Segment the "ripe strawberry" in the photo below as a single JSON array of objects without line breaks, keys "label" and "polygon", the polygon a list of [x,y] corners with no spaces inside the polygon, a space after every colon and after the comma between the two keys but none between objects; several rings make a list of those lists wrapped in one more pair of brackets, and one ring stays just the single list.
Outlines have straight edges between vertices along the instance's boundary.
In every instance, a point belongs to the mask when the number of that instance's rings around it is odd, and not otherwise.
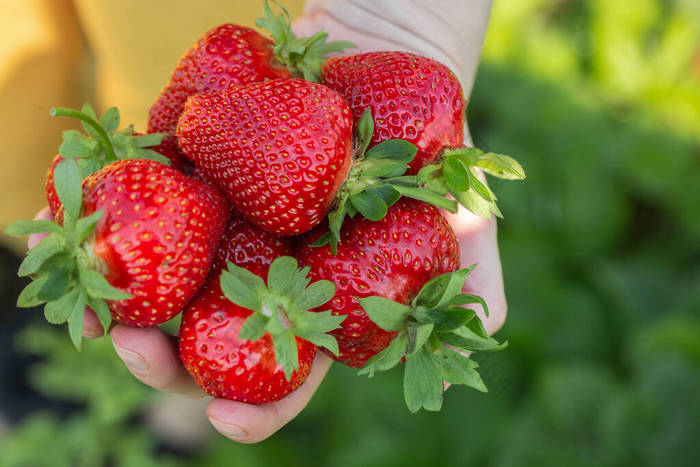
[{"label": "ripe strawberry", "polygon": [[[368,219],[379,220],[385,215],[387,209],[401,194],[420,197],[441,206],[457,209],[454,201],[404,185],[393,187],[386,179],[402,175],[416,148],[406,141],[390,140],[367,151],[362,143],[356,150],[356,161],[352,161],[352,129],[350,112],[343,99],[327,87],[305,80],[277,80],[234,87],[216,94],[194,96],[189,99],[178,125],[179,145],[206,177],[216,183],[236,208],[250,221],[268,231],[281,235],[298,235],[318,225],[332,206],[335,210],[329,215],[331,231],[336,239],[345,214],[359,212]],[[358,125],[366,131],[368,125]]]},{"label": "ripe strawberry", "polygon": [[463,142],[465,103],[461,86],[456,77],[449,68],[434,60],[407,52],[371,52],[349,56],[330,58],[322,65],[322,83],[344,96],[357,122],[369,106],[375,121],[375,131],[372,137],[371,146],[391,138],[405,139],[418,147],[417,154],[410,164],[409,173],[416,174],[420,168],[432,163],[441,155],[443,149],[461,146]]},{"label": "ripe strawberry", "polygon": [[[296,253],[301,263],[311,266],[311,278],[327,278],[335,283],[337,291],[331,303],[332,313],[347,317],[341,328],[331,333],[338,339],[340,353],[336,360],[353,367],[363,367],[359,374],[370,374],[389,369],[405,360],[404,390],[407,406],[413,412],[420,409],[437,410],[441,407],[444,383],[463,384],[485,391],[485,387],[476,370],[477,364],[458,351],[497,350],[504,347],[487,335],[474,311],[460,306],[477,303],[489,314],[485,302],[478,296],[461,293],[466,278],[474,266],[456,271],[459,259],[457,239],[439,210],[418,200],[402,199],[391,207],[386,218],[378,222],[356,219],[350,220],[343,231],[336,257],[332,254],[330,247],[312,248],[302,241]],[[306,235],[312,239],[322,234],[315,231]]]},{"label": "ripe strawberry", "polygon": [[149,111],[148,132],[163,132],[168,134],[164,141],[174,152],[178,150],[174,135],[178,119],[183,110],[188,97],[202,93],[210,94],[238,85],[294,76],[318,80],[321,63],[327,53],[339,52],[352,44],[345,42],[326,43],[327,34],[322,31],[309,38],[297,38],[292,32],[289,16],[284,8],[284,15],[275,16],[266,2],[265,17],[255,22],[272,33],[273,41],[252,29],[232,24],[223,24],[209,31],[193,45],[179,61],[169,81]]},{"label": "ripe strawberry", "polygon": [[[279,400],[297,388],[308,375],[317,349],[310,340],[322,345],[328,345],[337,353],[337,344],[325,332],[336,327],[340,320],[328,312],[319,316],[305,310],[326,303],[333,295],[333,286],[327,281],[316,282],[307,288],[306,270],[298,271],[296,261],[287,255],[292,253],[291,239],[277,237],[262,230],[235,216],[220,245],[210,277],[198,295],[184,311],[180,332],[180,357],[185,367],[205,391],[211,395],[239,401],[258,404]],[[228,263],[228,271],[219,274],[224,263]],[[268,277],[268,289],[261,277]]]},{"label": "ripe strawberry", "polygon": [[411,161],[407,173],[417,177],[403,177],[404,181],[416,186],[424,186],[436,193],[444,195],[448,193],[468,209],[482,216],[500,215],[493,192],[479,180],[476,167],[498,178],[521,179],[525,177],[522,167],[513,159],[507,156],[463,147],[465,120],[465,103],[461,87],[455,75],[445,66],[434,60],[405,52],[371,52],[355,55],[328,59],[322,66],[322,83],[342,95],[351,109],[355,122],[359,122],[368,107],[374,118],[374,130],[371,134],[370,147],[392,138],[399,138],[410,142],[417,147],[416,157]]},{"label": "ripe strawberry", "polygon": [[61,205],[54,186],[54,171],[57,164],[65,158],[76,159],[82,178],[117,160],[126,159],[151,159],[170,165],[174,168],[181,169],[180,156],[176,153],[168,152],[168,148],[161,143],[164,134],[140,134],[134,131],[132,126],[120,131],[117,130],[120,121],[119,110],[115,107],[108,109],[99,120],[91,106],[85,103],[81,111],[59,108],[52,109],[51,114],[55,116],[71,116],[79,119],[89,136],[85,136],[74,130],[68,130],[63,132],[63,141],[47,172],[45,187],[48,205],[53,215],[57,213]]},{"label": "ripe strawberry", "polygon": [[333,314],[347,316],[340,329],[331,333],[338,339],[340,354],[337,360],[343,364],[360,368],[370,358],[387,347],[396,334],[384,331],[371,321],[358,303],[358,298],[377,295],[403,303],[409,303],[425,283],[437,276],[457,269],[459,262],[459,251],[456,238],[450,227],[438,209],[423,202],[403,198],[389,208],[387,216],[376,223],[357,217],[346,221],[335,257],[329,246],[313,247],[308,245],[323,234],[324,229],[315,230],[300,240],[295,255],[303,265],[311,266],[311,279],[330,279],[336,286],[337,291],[331,303]]},{"label": "ripe strawberry", "polygon": [[211,95],[198,95],[189,99],[178,126],[178,136],[180,147],[204,174],[221,188],[235,207],[251,221],[262,228],[280,235],[294,235],[307,231],[322,220],[334,199],[350,168],[352,152],[352,130],[350,112],[342,99],[330,89],[309,81],[296,79],[271,81],[236,87]]},{"label": "ripe strawberry", "polygon": [[80,345],[83,312],[87,304],[96,312],[106,330],[113,318],[122,323],[134,326],[157,325],[177,315],[203,284],[212,261],[228,215],[228,206],[223,196],[211,187],[188,178],[178,171],[158,162],[142,159],[117,161],[90,175],[81,182],[81,174],[74,159],[66,159],[56,166],[54,176],[57,193],[63,204],[58,216],[64,226],[46,221],[21,221],[8,227],[8,233],[18,236],[47,231],[51,234],[32,249],[20,267],[19,276],[33,275],[34,281],[19,295],[18,306],[29,307],[46,303],[45,316],[51,323],[63,323],[70,317],[69,330],[76,347]]}]

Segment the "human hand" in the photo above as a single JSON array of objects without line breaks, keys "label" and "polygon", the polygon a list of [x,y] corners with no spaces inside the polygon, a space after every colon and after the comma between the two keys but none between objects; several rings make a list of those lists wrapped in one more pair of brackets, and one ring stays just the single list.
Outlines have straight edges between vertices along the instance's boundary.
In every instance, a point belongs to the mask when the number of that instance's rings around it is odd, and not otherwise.
[{"label": "human hand", "polygon": [[[375,10],[359,8],[341,16],[344,21],[339,21],[334,9],[348,7],[342,3],[314,1],[307,7],[307,14],[295,23],[294,28],[297,35],[306,35],[322,28],[326,29],[333,40],[351,40],[359,46],[351,52],[378,50],[410,50],[439,59],[456,71],[468,96],[481,47],[481,37],[470,47],[477,52],[456,60],[450,59],[449,49],[414,34],[400,27],[403,16],[391,24],[392,38],[388,40],[371,33],[372,29],[366,27],[376,21],[383,22],[393,19],[382,11],[382,18],[377,18]],[[314,362],[311,372],[301,387],[280,401],[262,405],[253,405],[217,398],[210,400],[206,411],[210,422],[222,434],[233,440],[244,443],[254,443],[266,439],[295,417],[307,404],[327,372],[332,360],[320,352]],[[109,331],[116,352],[137,379],[159,390],[175,393],[188,397],[201,397],[206,396],[186,371],[179,360],[176,340],[158,328],[134,328],[117,324]],[[487,331],[493,334],[505,321],[506,307],[496,236],[496,224],[494,219],[486,220],[461,209],[457,215],[448,215],[448,219],[460,240],[462,265],[480,264],[470,276],[465,291],[480,294],[490,306],[490,316],[483,321]],[[104,332],[95,314],[89,311],[84,317],[83,336],[90,338],[102,336]],[[425,22],[421,30],[422,35],[434,28],[434,35],[450,35],[440,30],[446,23],[437,20]],[[401,15],[411,14],[411,8],[422,9],[420,5],[406,3]],[[36,218],[52,220],[46,208]],[[30,248],[40,240],[42,236],[36,235],[29,239]],[[364,24],[362,31],[352,24]]]}]

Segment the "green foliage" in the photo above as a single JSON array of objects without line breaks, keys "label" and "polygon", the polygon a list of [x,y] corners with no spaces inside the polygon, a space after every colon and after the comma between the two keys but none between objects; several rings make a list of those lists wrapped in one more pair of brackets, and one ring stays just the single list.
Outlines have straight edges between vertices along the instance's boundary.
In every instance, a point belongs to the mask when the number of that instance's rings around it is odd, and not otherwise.
[{"label": "green foliage", "polygon": [[63,420],[50,412],[34,413],[9,435],[0,438],[0,467],[51,466],[95,466],[108,464],[118,466],[162,466],[175,465],[168,460],[153,456],[156,442],[145,428],[131,419],[147,405],[153,392],[133,378],[115,354],[109,341],[105,339],[85,341],[83,353],[78,354],[61,331],[51,327],[35,325],[26,329],[16,337],[16,347],[23,352],[41,356],[43,361],[31,367],[28,375],[31,385],[48,398],[72,402],[84,407]]}]

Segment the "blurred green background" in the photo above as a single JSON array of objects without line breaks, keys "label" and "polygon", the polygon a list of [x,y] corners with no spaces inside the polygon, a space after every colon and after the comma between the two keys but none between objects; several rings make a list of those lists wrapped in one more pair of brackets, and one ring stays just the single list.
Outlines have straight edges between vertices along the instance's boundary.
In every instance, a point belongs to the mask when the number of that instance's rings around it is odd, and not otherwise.
[{"label": "blurred green background", "polygon": [[[180,404],[139,384],[118,361],[107,340],[93,341],[80,355],[72,349],[65,330],[33,323],[27,312],[1,314],[0,343],[3,379],[0,383],[0,466],[162,465],[183,466],[458,466],[700,466],[700,111],[700,2],[693,0],[594,0],[590,1],[496,0],[483,58],[469,108],[469,119],[477,146],[518,157],[529,175],[523,183],[494,184],[505,216],[499,231],[510,317],[497,337],[511,342],[506,351],[479,357],[490,394],[459,388],[449,390],[441,413],[408,414],[401,396],[401,372],[395,371],[367,380],[336,364],[306,411],[274,437],[256,446],[238,445],[206,430],[204,439],[173,432],[161,414],[179,410]],[[19,260],[11,253],[2,253],[2,308],[12,310],[19,285],[13,277]]]}]

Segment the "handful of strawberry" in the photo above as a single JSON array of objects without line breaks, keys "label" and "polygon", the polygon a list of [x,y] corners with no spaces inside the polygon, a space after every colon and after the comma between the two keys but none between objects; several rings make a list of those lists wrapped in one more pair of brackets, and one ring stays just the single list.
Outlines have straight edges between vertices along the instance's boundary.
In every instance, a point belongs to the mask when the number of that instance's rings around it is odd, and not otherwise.
[{"label": "handful of strawberry", "polygon": [[481,216],[500,215],[494,194],[482,180],[479,170],[504,179],[524,179],[522,167],[510,157],[462,147],[465,103],[458,80],[448,68],[430,59],[407,53],[378,52],[326,59],[328,53],[341,51],[351,43],[327,43],[324,31],[306,39],[294,36],[286,13],[275,16],[267,4],[258,25],[272,32],[272,41],[250,29],[226,23],[203,36],[181,60],[150,112],[149,135],[136,134],[131,127],[118,132],[119,112],[112,108],[99,118],[88,104],[81,111],[54,109],[51,114],[80,118],[88,136],[68,131],[47,175],[46,196],[56,221],[20,221],[7,228],[9,235],[25,235],[42,232],[49,234],[29,252],[18,272],[33,279],[17,299],[20,307],[43,305],[47,321],[58,324],[68,321],[70,338],[80,349],[83,315],[87,306],[95,312],[107,333],[113,319],[128,326],[155,326],[183,312],[179,338],[180,359],[199,385],[211,395],[257,404],[278,400],[295,390],[307,376],[318,347],[338,361],[371,376],[405,362],[404,391],[409,410],[440,410],[445,382],[487,390],[466,352],[498,350],[504,346],[487,335],[476,312],[464,305],[478,305],[488,314],[487,304],[477,295],[461,293],[472,267],[460,270],[458,241],[439,208],[455,212],[459,203]]}]

